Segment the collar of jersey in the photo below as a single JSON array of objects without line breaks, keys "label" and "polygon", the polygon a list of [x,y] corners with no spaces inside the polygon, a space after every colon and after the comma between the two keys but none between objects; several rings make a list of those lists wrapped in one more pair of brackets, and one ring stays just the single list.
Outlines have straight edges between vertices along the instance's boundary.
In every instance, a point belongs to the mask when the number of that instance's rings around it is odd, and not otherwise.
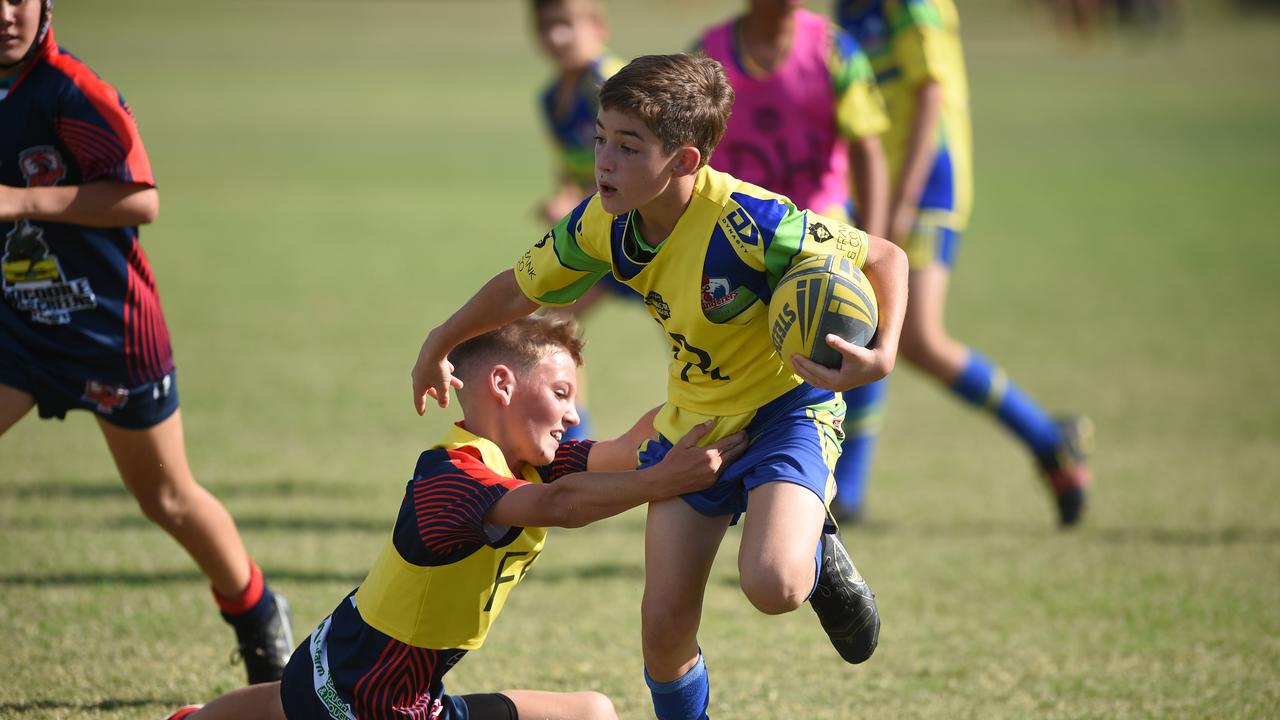
[{"label": "collar of jersey", "polygon": [[493,471],[505,477],[511,478],[515,477],[511,472],[505,456],[496,444],[486,438],[474,434],[466,429],[459,423],[449,428],[439,446],[447,450],[455,450],[465,446],[473,448],[480,453],[481,461]]}]

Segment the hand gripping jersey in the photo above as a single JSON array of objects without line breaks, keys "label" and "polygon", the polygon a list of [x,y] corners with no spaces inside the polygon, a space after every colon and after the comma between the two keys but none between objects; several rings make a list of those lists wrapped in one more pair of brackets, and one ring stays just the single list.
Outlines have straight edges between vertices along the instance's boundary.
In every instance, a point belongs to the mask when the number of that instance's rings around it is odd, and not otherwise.
[{"label": "hand gripping jersey", "polygon": [[635,211],[614,217],[602,209],[597,195],[587,199],[522,256],[514,269],[518,284],[529,298],[543,305],[569,305],[607,272],[639,293],[652,317],[662,326],[671,343],[673,359],[669,367],[668,399],[676,407],[711,416],[736,415],[754,410],[803,383],[774,350],[767,322],[767,306],[774,287],[791,264],[809,255],[844,255],[861,267],[867,256],[867,235],[860,230],[809,211],[799,210],[788,199],[704,166],[698,173],[691,202],[667,239],[656,248],[647,245],[634,226]]},{"label": "hand gripping jersey", "polygon": [[959,18],[953,0],[840,0],[837,9],[839,24],[857,39],[869,57],[890,113],[890,128],[883,140],[891,178],[899,177],[918,104],[916,92],[925,79],[940,83],[943,99],[934,163],[919,206],[930,222],[959,231],[965,228],[972,205],[972,144],[968,102],[968,86],[959,35]]},{"label": "hand gripping jersey", "polygon": [[853,38],[816,13],[797,9],[793,37],[785,58],[770,72],[757,67],[742,50],[740,19],[712,28],[702,38],[700,48],[705,55],[721,62],[737,97],[724,136],[710,160],[715,168],[752,183],[780,192],[801,207],[840,217],[849,199],[847,141],[885,133],[889,124],[883,101],[874,81],[870,63]]},{"label": "hand gripping jersey", "polygon": [[[6,344],[14,342],[52,371],[91,377],[103,383],[135,385],[160,379],[173,369],[170,342],[148,260],[139,245],[137,227],[97,228],[62,223],[23,221],[0,224],[3,301],[0,305],[0,353]],[[117,91],[55,43],[50,30],[39,52],[0,100],[0,183],[15,187],[81,185],[105,179],[154,187],[154,178],[131,111]]]},{"label": "hand gripping jersey", "polygon": [[599,110],[598,96],[601,85],[624,65],[622,61],[607,53],[596,60],[589,69],[582,74],[572,93],[562,93],[559,77],[542,92],[540,103],[543,115],[560,158],[562,177],[584,188],[595,188],[594,165],[594,144],[596,118]]}]

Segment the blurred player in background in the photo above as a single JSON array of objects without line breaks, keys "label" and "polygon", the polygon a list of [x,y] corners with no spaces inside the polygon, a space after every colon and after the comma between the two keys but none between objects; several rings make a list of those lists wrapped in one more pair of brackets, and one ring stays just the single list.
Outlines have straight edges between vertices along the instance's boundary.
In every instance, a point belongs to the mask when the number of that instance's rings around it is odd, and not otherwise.
[{"label": "blurred player in background", "polygon": [[[849,218],[850,180],[856,195],[856,224],[870,235],[887,236],[889,183],[880,136],[890,125],[869,61],[855,39],[823,17],[804,9],[799,0],[750,0],[746,15],[706,31],[697,49],[722,63],[736,93],[734,110],[712,163],[717,169],[787,196],[799,207],[812,208],[830,217]],[[851,444],[878,431],[882,416],[876,404],[861,402],[862,396],[876,391],[856,387],[845,397],[849,405],[843,428]],[[862,501],[860,486],[842,485],[832,506],[840,520],[857,520]]]},{"label": "blurred player in background", "polygon": [[[1022,441],[1034,458],[1055,499],[1061,525],[1072,526],[1080,519],[1091,474],[1085,455],[1092,440],[1092,425],[1084,418],[1051,418],[990,360],[949,336],[943,323],[948,280],[970,212],[972,200],[972,160],[967,81],[960,42],[958,13],[952,0],[841,0],[837,7],[839,22],[867,51],[889,110],[891,126],[883,137],[892,183],[888,237],[906,250],[911,267],[909,303],[900,346],[903,357],[950,389],[959,398],[991,413]],[[837,472],[838,494],[832,511],[850,518],[859,516],[876,437],[877,425],[870,422],[848,436]],[[882,414],[885,385],[884,380],[846,396],[851,417],[874,418]]]},{"label": "blurred player in background", "polygon": [[[600,0],[532,0],[532,11],[540,45],[544,53],[557,66],[557,75],[540,95],[540,109],[559,159],[554,194],[540,206],[540,215],[545,227],[556,223],[594,191],[594,138],[600,85],[623,66],[623,62],[608,52],[604,45],[609,30]],[[566,312],[582,320],[596,304],[609,295],[637,300],[631,291],[616,281],[603,281]],[[585,381],[578,411],[581,423],[569,430],[568,439],[579,439],[592,434],[590,413],[586,408]]]},{"label": "blurred player in background", "polygon": [[[798,208],[787,199],[707,166],[733,105],[733,90],[718,61],[684,55],[638,57],[604,83],[597,122],[595,163],[598,192],[578,205],[508,270],[498,274],[425,339],[413,371],[415,407],[424,413],[428,394],[447,407],[450,389],[460,384],[446,355],[461,342],[533,312],[538,306],[570,304],[611,271],[643,297],[650,314],[672,341],[667,401],[653,422],[659,436],[642,445],[637,457],[644,468],[663,461],[691,428],[711,422],[710,441],[746,429],[753,446],[707,490],[649,504],[645,540],[646,561],[642,629],[646,678],[660,720],[707,717],[709,678],[697,638],[705,587],[717,550],[730,525],[746,513],[738,557],[741,589],[756,608],[769,615],[789,612],[809,601],[838,652],[847,662],[863,662],[874,652],[880,620],[873,597],[826,519],[844,406],[835,393],[884,376],[892,370],[906,299],[907,259],[896,246],[843,223]],[[855,347],[831,334],[827,342],[844,357],[840,370],[827,369],[796,355],[789,364],[773,349],[767,307],[773,288],[791,264],[816,255],[837,255],[865,268],[880,304],[880,329],[872,348]],[[723,301],[709,302],[703,290],[707,276],[727,286]]]},{"label": "blurred player in background", "polygon": [[170,341],[148,261],[138,241],[137,225],[151,223],[158,213],[158,195],[147,155],[130,110],[116,90],[55,43],[51,26],[52,0],[3,0],[0,4],[0,220],[4,301],[0,303],[0,436],[36,406],[42,418],[64,418],[69,409],[93,412],[123,481],[148,517],[180,543],[210,580],[224,619],[234,627],[250,684],[278,679],[293,645],[286,602],[271,591],[247,553],[233,521],[223,505],[194,480],[187,462]]},{"label": "blurred player in background", "polygon": [[420,454],[391,535],[364,582],[335,609],[294,653],[281,683],[234,690],[201,709],[191,706],[170,717],[191,720],[328,720],[332,718],[421,718],[425,720],[615,720],[613,704],[602,694],[508,690],[491,694],[449,695],[444,692],[443,677],[468,651],[479,649],[509,596],[541,553],[549,527],[578,527],[645,503],[710,486],[721,466],[741,455],[747,440],[741,432],[702,449],[695,446],[710,428],[702,425],[683,438],[661,464],[635,472],[634,448],[652,433],[652,411],[620,438],[605,442],[562,441],[564,432],[577,421],[574,403],[582,343],[572,319],[533,315],[461,344],[449,355],[450,366],[465,383],[457,392],[465,419],[449,430],[440,444]]},{"label": "blurred player in background", "polygon": [[850,186],[854,187],[856,224],[871,235],[885,236],[889,195],[887,170],[879,136],[888,129],[888,117],[869,62],[853,38],[825,18],[805,9],[800,0],[750,0],[746,14],[705,31],[694,51],[720,61],[735,91],[734,109],[714,159],[716,169],[786,196],[799,207],[810,208],[829,217],[850,219]]}]

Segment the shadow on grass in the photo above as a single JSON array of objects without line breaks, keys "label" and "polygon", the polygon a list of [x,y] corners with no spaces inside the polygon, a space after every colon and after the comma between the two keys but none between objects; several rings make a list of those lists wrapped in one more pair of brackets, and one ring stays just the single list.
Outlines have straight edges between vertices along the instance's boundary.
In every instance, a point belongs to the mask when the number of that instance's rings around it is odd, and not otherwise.
[{"label": "shadow on grass", "polygon": [[[384,517],[376,519],[332,517],[277,517],[237,514],[233,517],[239,530],[278,530],[292,532],[308,532],[327,533],[340,531],[382,533],[390,534],[393,520]],[[105,525],[115,528],[146,528],[153,527],[152,522],[139,514],[110,519]],[[51,519],[50,523],[57,522]]]},{"label": "shadow on grass", "polygon": [[567,568],[544,568],[531,573],[528,578],[536,582],[557,583],[569,581],[615,579],[636,579],[643,580],[644,574],[643,568],[640,564],[598,563]]},{"label": "shadow on grass", "polygon": [[94,711],[107,711],[154,706],[176,709],[187,704],[186,700],[178,699],[146,698],[142,699],[107,699],[94,702],[81,702],[57,700],[31,700],[23,702],[8,702],[0,703],[0,715],[7,716],[11,713],[16,713],[18,717],[26,717],[29,712],[53,710],[68,710],[81,712]]},{"label": "shadow on grass", "polygon": [[1205,547],[1253,544],[1280,545],[1280,527],[1250,527],[1234,526],[1217,528],[1141,527],[1093,527],[1086,521],[1082,527],[1062,531],[1047,522],[1043,527],[1025,523],[1004,522],[927,524],[914,524],[873,521],[842,528],[842,536],[847,547],[854,553],[859,536],[889,538],[900,535],[909,535],[915,538],[975,539],[1008,537],[1032,539],[1079,535],[1083,540],[1115,545],[1148,544],[1182,547]]},{"label": "shadow on grass", "polygon": [[1112,544],[1151,544],[1184,547],[1199,547],[1228,546],[1252,544],[1280,545],[1280,527],[1231,527],[1206,529],[1125,527],[1121,528],[1099,528],[1089,532],[1102,542]]},{"label": "shadow on grass", "polygon": [[[314,497],[318,498],[357,497],[363,490],[358,486],[327,482],[322,483],[295,479],[276,479],[274,480],[222,482],[207,486],[217,497],[224,498]],[[0,498],[19,500],[40,499],[87,499],[129,497],[128,493],[119,478],[114,476],[87,483],[62,480],[0,484]]]},{"label": "shadow on grass", "polygon": [[[71,572],[38,574],[28,573],[16,573],[0,574],[0,586],[67,587],[110,585],[143,586],[197,582],[202,584],[207,583],[206,577],[196,569],[191,570],[143,572],[131,571],[101,572]],[[298,570],[267,568],[263,571],[269,581],[284,581],[298,583],[321,583],[340,582],[354,585],[364,581],[365,573],[336,570]]]}]

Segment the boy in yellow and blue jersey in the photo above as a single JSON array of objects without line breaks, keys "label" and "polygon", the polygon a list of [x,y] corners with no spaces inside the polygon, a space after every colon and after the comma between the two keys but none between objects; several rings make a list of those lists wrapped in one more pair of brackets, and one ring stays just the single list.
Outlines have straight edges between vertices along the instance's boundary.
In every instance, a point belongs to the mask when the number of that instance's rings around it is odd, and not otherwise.
[{"label": "boy in yellow and blue jersey", "polygon": [[[841,0],[836,7],[839,23],[864,47],[890,112],[890,129],[882,136],[892,184],[888,237],[906,250],[910,263],[910,300],[900,348],[906,359],[950,389],[959,398],[991,413],[1023,442],[1035,459],[1055,499],[1062,526],[1078,523],[1092,475],[1086,457],[1093,430],[1087,418],[1051,417],[990,360],[949,336],[943,323],[948,278],[972,208],[973,178],[968,86],[960,40],[958,11],[952,0]],[[849,418],[843,456],[837,469],[838,494],[833,510],[838,517],[859,517],[884,402],[885,382],[878,382],[845,394]]]},{"label": "boy in yellow and blue jersey", "polygon": [[[413,371],[415,406],[424,413],[428,394],[447,407],[450,389],[462,386],[446,357],[455,344],[548,305],[570,304],[608,273],[636,291],[672,343],[667,401],[653,422],[659,436],[644,443],[638,454],[642,467],[658,462],[688,428],[712,422],[711,439],[745,429],[753,445],[710,489],[649,505],[646,533],[646,578],[641,620],[646,677],[659,719],[705,718],[710,695],[707,672],[697,640],[703,594],[712,562],[729,525],[747,510],[738,559],[742,589],[754,606],[770,615],[794,610],[808,599],[842,658],[857,663],[871,656],[878,638],[879,618],[872,595],[826,520],[844,405],[835,393],[883,377],[892,370],[906,299],[907,258],[890,242],[795,206],[785,198],[712,169],[706,164],[722,135],[734,93],[718,61],[684,55],[638,57],[603,84],[597,125],[595,162],[597,190],[529,249],[511,269],[497,275],[425,340]],[[863,267],[879,298],[882,324],[871,348],[855,347],[831,334],[825,340],[843,356],[839,370],[822,367],[800,356],[780,358],[770,340],[767,306],[776,283],[793,263],[815,255],[838,255]]]},{"label": "boy in yellow and blue jersey", "polygon": [[463,343],[449,356],[468,385],[459,394],[465,418],[418,458],[391,531],[364,582],[337,605],[293,654],[281,682],[257,685],[224,695],[202,709],[192,705],[170,716],[170,720],[369,720],[377,718],[418,718],[422,720],[514,720],[518,717],[566,720],[617,720],[609,699],[595,692],[562,693],[520,690],[458,696],[445,693],[443,677],[469,652],[480,649],[509,596],[543,552],[548,526],[576,527],[623,511],[641,503],[709,486],[719,468],[741,454],[747,439],[740,433],[701,449],[696,445],[710,428],[698,427],[682,440],[661,465],[633,472],[634,446],[652,431],[652,411],[619,440],[561,442],[564,431],[576,423],[574,400],[582,343],[571,320],[535,315]]}]

